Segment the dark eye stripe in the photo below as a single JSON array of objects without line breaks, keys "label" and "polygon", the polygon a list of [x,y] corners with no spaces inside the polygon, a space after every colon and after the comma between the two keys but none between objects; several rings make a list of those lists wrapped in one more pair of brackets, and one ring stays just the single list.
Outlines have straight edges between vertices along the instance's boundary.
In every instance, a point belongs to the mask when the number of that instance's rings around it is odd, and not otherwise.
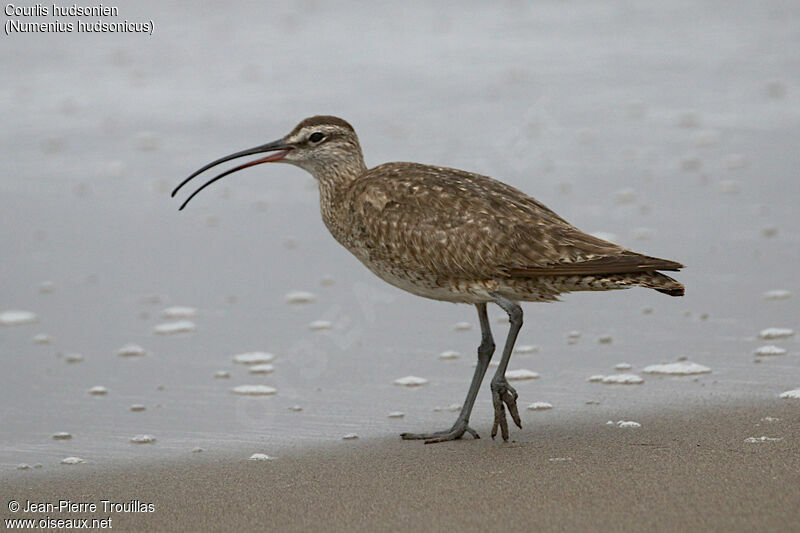
[{"label": "dark eye stripe", "polygon": [[324,136],[321,132],[314,132],[309,136],[309,140],[314,143],[318,142],[322,140]]}]

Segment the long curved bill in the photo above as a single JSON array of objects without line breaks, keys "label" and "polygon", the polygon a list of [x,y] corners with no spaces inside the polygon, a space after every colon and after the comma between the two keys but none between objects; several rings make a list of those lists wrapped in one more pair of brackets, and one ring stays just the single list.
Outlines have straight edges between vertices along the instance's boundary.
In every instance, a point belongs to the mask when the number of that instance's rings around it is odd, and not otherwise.
[{"label": "long curved bill", "polygon": [[191,180],[200,174],[213,167],[225,162],[242,157],[267,152],[275,152],[265,157],[248,162],[230,169],[216,176],[202,185],[185,200],[178,210],[183,210],[190,200],[195,197],[198,193],[213,183],[230,174],[249,167],[264,163],[279,161],[285,157],[294,147],[287,143],[282,139],[279,140],[229,155],[216,160],[204,166],[182,181],[173,191],[171,195],[173,198],[179,190]]}]

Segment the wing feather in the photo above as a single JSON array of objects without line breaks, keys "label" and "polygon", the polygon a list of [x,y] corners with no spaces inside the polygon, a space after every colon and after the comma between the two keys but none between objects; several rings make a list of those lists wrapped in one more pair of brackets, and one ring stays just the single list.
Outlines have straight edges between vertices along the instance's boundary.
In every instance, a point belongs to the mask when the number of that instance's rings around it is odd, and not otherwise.
[{"label": "wing feather", "polygon": [[643,272],[659,270],[677,270],[683,266],[676,262],[642,255],[582,232],[568,223],[543,204],[512,187],[487,177],[453,169],[408,163],[390,163],[371,170],[351,187],[347,201],[362,243],[375,256],[370,259],[382,258],[404,268],[452,278],[483,279],[499,276],[524,277],[556,275],[588,275]]}]

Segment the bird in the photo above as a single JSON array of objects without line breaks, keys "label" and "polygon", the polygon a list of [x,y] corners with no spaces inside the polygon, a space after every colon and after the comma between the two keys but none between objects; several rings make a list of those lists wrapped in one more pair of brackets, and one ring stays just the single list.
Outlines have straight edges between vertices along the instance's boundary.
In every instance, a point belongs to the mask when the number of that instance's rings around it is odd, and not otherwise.
[{"label": "bird", "polygon": [[508,316],[510,326],[498,366],[490,384],[494,414],[491,436],[494,440],[499,429],[504,442],[509,438],[508,412],[516,426],[522,429],[517,403],[518,393],[506,380],[506,371],[523,319],[522,302],[556,302],[560,294],[576,291],[600,291],[644,287],[672,296],[684,296],[684,285],[660,271],[678,271],[685,266],[675,261],[644,255],[578,230],[538,200],[497,179],[461,170],[409,162],[393,162],[367,168],[356,132],[348,122],[335,116],[317,115],[304,119],[283,138],[217,159],[192,173],[173,190],[172,197],[188,182],[217,165],[246,156],[259,157],[229,169],[204,183],[181,204],[181,210],[204,188],[234,172],[265,163],[289,163],[310,173],[319,186],[321,218],[333,237],[383,281],[415,295],[434,300],[475,305],[481,330],[476,367],[464,402],[454,424],[449,429],[420,433],[402,433],[401,438],[432,443],[461,439],[466,433],[477,439],[479,435],[469,424],[472,409],[495,349],[486,305],[497,304]]}]

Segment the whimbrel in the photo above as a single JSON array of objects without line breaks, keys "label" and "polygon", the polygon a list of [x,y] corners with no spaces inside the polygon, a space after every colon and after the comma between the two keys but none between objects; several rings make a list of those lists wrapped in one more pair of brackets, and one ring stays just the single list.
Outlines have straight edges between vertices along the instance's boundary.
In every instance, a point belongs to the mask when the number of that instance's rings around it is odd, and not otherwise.
[{"label": "whimbrel", "polygon": [[683,296],[683,284],[657,271],[676,271],[684,266],[677,262],[643,255],[578,230],[537,200],[512,187],[489,177],[449,168],[405,162],[389,163],[367,169],[356,133],[349,123],[334,116],[314,116],[299,123],[289,134],[279,140],[223,157],[206,165],[180,183],[172,195],[194,177],[223,162],[250,155],[266,153],[270,154],[231,168],[205,183],[185,200],[180,209],[207,186],[229,174],[261,163],[276,162],[290,163],[311,173],[318,183],[322,218],[333,237],[383,281],[419,296],[442,301],[473,304],[477,307],[482,339],[477,351],[477,365],[464,403],[454,425],[445,431],[401,435],[405,439],[424,439],[427,443],[460,439],[466,432],[478,439],[478,435],[469,425],[470,413],[495,349],[487,313],[487,303],[495,303],[509,315],[510,327],[498,368],[490,383],[494,408],[493,439],[499,428],[504,441],[509,437],[506,408],[517,426],[521,428],[515,389],[506,381],[505,372],[524,317],[519,302],[549,302],[566,292],[623,289],[635,286],[647,287],[672,296]]}]

